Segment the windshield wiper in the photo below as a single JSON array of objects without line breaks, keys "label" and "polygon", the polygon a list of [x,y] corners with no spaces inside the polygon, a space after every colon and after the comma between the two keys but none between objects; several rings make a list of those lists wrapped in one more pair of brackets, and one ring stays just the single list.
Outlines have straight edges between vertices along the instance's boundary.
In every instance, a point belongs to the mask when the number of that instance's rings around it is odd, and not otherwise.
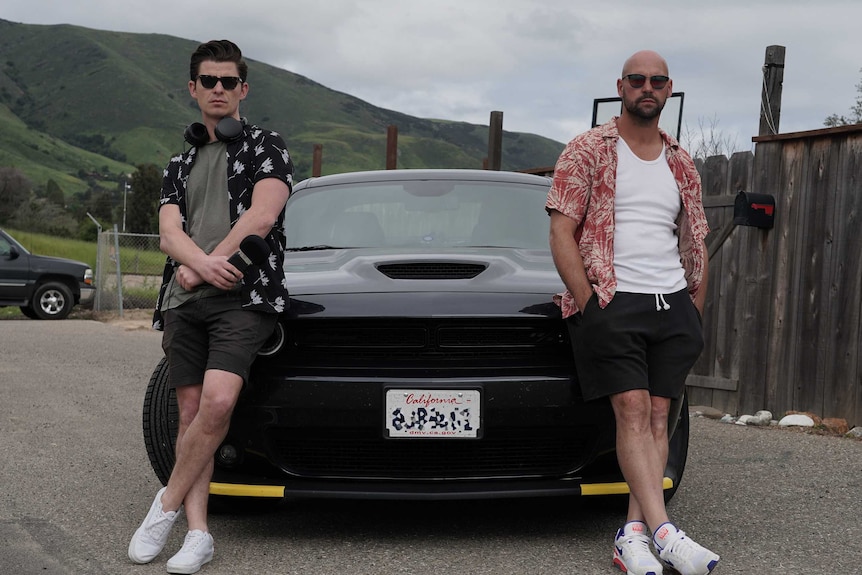
[{"label": "windshield wiper", "polygon": [[305,246],[294,248],[287,248],[286,251],[291,252],[317,251],[323,250],[340,249],[345,249],[341,247],[332,246],[328,245],[315,245],[313,246]]}]

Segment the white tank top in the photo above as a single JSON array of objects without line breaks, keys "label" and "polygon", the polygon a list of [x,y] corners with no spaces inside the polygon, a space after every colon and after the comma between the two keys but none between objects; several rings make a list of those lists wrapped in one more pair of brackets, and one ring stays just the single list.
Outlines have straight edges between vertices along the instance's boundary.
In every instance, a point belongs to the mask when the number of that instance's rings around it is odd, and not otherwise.
[{"label": "white tank top", "polygon": [[667,163],[664,147],[657,160],[645,161],[636,156],[621,137],[617,145],[618,162],[616,180],[614,247],[614,269],[617,281],[617,291],[634,293],[661,294],[673,293],[686,287],[685,274],[680,258],[678,243],[676,219],[681,209],[681,200],[678,186]]}]

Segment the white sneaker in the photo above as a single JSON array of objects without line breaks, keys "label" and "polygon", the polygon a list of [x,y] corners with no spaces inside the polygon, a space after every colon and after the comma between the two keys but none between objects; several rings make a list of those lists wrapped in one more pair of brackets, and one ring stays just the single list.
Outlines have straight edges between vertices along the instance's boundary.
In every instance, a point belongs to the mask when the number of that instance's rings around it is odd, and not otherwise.
[{"label": "white sneaker", "polygon": [[662,575],[663,571],[662,564],[656,559],[651,550],[649,537],[647,533],[647,527],[642,521],[632,521],[625,524],[623,528],[619,529],[615,539],[613,564],[624,573],[629,573],[633,575]]},{"label": "white sneaker", "polygon": [[719,556],[687,537],[685,533],[669,523],[665,523],[654,533],[654,540],[661,559],[684,575],[707,575],[714,569],[720,560]]},{"label": "white sneaker", "polygon": [[165,513],[162,508],[161,498],[167,487],[163,487],[158,492],[145,519],[133,535],[129,545],[128,554],[131,561],[138,564],[149,563],[161,552],[167,540],[170,530],[176,519],[180,514],[180,510]]},{"label": "white sneaker", "polygon": [[192,530],[187,533],[182,547],[179,552],[169,559],[167,563],[167,572],[173,574],[192,574],[198,572],[202,566],[212,560],[214,551],[214,546],[213,539],[209,532],[205,532],[200,530]]}]

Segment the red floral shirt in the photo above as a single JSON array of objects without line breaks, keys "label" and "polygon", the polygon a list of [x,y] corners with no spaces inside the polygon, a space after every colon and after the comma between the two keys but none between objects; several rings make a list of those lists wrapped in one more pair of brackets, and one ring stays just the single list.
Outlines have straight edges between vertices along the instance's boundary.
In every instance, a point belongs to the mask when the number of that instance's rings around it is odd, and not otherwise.
[{"label": "red floral shirt", "polygon": [[[615,224],[615,190],[619,133],[615,118],[576,137],[565,148],[556,164],[552,185],[546,203],[546,210],[556,210],[573,219],[578,225],[576,237],[588,278],[598,296],[600,306],[605,308],[616,292],[616,280],[613,263],[613,232]],[[702,283],[706,256],[704,241],[709,229],[703,208],[700,177],[692,160],[675,139],[661,131],[668,164],[679,188],[682,207],[676,220],[680,254],[690,295],[693,300]],[[568,317],[578,311],[572,294],[567,291],[555,298],[561,306],[563,317]]]}]

